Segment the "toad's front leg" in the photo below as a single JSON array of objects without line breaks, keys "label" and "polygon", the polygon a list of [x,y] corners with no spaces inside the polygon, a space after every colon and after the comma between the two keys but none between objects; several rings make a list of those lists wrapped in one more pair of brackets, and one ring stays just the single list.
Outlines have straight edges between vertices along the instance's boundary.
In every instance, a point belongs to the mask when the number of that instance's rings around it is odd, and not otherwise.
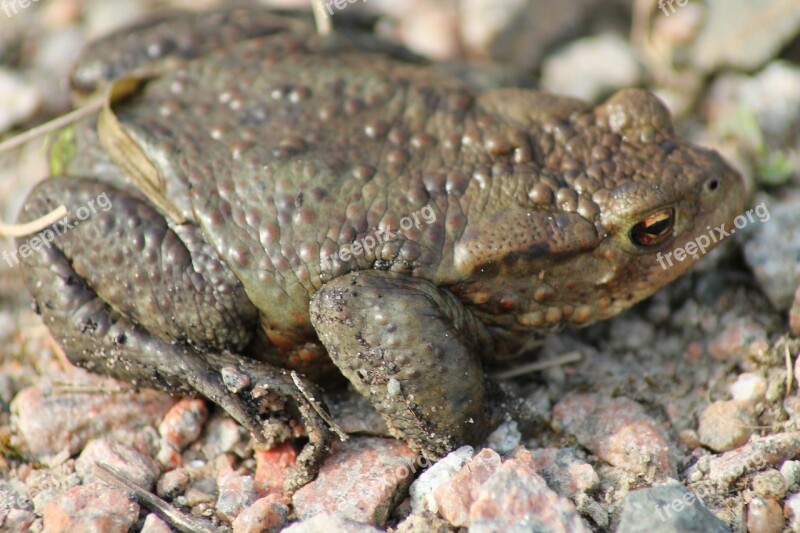
[{"label": "toad's front leg", "polygon": [[391,432],[431,458],[438,458],[462,444],[475,443],[484,437],[489,425],[484,374],[478,354],[492,348],[492,340],[483,324],[474,317],[455,296],[425,280],[391,272],[362,271],[351,273],[328,283],[314,295],[311,305],[311,320],[334,362],[359,392],[369,400],[383,416]]}]

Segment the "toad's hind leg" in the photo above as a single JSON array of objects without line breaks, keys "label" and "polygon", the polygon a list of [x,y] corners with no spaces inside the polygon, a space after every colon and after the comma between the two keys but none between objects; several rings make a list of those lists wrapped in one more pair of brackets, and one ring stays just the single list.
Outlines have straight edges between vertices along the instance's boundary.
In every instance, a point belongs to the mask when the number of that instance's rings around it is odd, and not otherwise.
[{"label": "toad's hind leg", "polygon": [[460,445],[477,442],[485,436],[489,417],[483,371],[478,354],[492,349],[492,341],[485,327],[450,293],[425,280],[388,272],[364,271],[349,274],[327,283],[312,299],[311,310],[312,322],[335,364],[363,396],[367,397],[382,415],[391,431],[431,458],[438,458]]},{"label": "toad's hind leg", "polygon": [[[204,242],[195,227],[187,225],[172,230],[158,212],[140,200],[109,185],[88,179],[52,178],[37,186],[28,198],[21,220],[34,219],[64,203],[70,215],[66,223],[17,243],[39,251],[22,253],[26,280],[44,320],[72,362],[92,371],[181,394],[200,394],[217,403],[261,441],[267,440],[266,408],[278,409],[289,398],[304,420],[310,441],[298,459],[298,468],[287,484],[291,489],[308,481],[330,445],[330,432],[320,414],[321,407],[308,401],[313,385],[303,381],[298,389],[296,375],[235,354],[249,343],[258,315],[237,280]],[[36,244],[35,238],[47,240],[48,245]]]}]

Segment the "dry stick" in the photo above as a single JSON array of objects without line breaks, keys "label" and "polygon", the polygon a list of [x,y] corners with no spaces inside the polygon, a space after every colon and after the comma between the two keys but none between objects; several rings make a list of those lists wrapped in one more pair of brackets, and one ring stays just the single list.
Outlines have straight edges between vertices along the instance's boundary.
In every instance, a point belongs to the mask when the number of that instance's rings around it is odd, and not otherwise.
[{"label": "dry stick", "polygon": [[180,511],[131,480],[121,472],[105,463],[97,462],[95,472],[97,477],[111,486],[119,488],[129,494],[130,497],[162,517],[173,527],[182,533],[219,533],[218,529],[209,522]]},{"label": "dry stick", "polygon": [[[34,139],[66,126],[99,111],[102,107],[105,98],[98,98],[82,107],[12,138],[0,143],[0,154],[13,150]],[[42,230],[68,215],[65,205],[61,205],[50,213],[36,220],[20,225],[14,225],[6,224],[0,221],[0,236],[11,237],[24,237]]]},{"label": "dry stick", "polygon": [[521,375],[543,370],[554,367],[580,361],[583,357],[581,353],[577,351],[572,351],[557,357],[543,361],[538,361],[526,364],[504,371],[492,374],[493,378],[502,380],[517,377]]},{"label": "dry stick", "polygon": [[311,0],[317,31],[318,34],[323,37],[329,35],[332,31],[332,25],[329,14],[325,12],[323,0]]},{"label": "dry stick", "polygon": [[24,237],[42,230],[67,216],[68,212],[64,205],[60,205],[57,209],[38,219],[24,224],[12,225],[6,224],[0,221],[0,236],[7,237]]},{"label": "dry stick", "polygon": [[788,344],[784,344],[785,352],[785,361],[787,373],[787,379],[785,397],[786,398],[790,395],[793,384],[793,365],[791,355]]}]

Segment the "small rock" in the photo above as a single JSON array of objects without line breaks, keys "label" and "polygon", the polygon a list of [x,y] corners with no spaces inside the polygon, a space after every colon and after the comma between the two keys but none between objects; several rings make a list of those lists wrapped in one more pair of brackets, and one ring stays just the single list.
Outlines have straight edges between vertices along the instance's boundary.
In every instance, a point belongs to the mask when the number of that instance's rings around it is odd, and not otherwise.
[{"label": "small rock", "polygon": [[717,486],[725,488],[744,475],[761,470],[768,466],[774,466],[785,460],[800,456],[800,432],[785,432],[751,440],[742,447],[726,452],[722,455],[699,461],[687,470],[686,477],[691,478],[698,472],[709,482]]},{"label": "small rock", "polygon": [[715,451],[727,451],[739,447],[747,442],[755,426],[756,421],[753,416],[744,410],[738,402],[731,400],[729,401],[717,401],[708,406],[700,415],[698,431],[702,444]]},{"label": "small rock", "polygon": [[488,481],[483,485],[470,509],[469,520],[469,533],[484,533],[502,531],[568,531],[579,533],[592,531],[580,516],[572,503],[549,489],[544,479],[535,472],[529,452],[523,450],[501,465]]},{"label": "small rock", "polygon": [[[741,113],[744,108],[753,118],[759,131],[758,139],[742,139],[750,144],[749,149],[758,149],[757,142],[772,147],[791,145],[797,127],[800,121],[800,68],[786,61],[775,60],[753,76],[730,73],[723,74],[716,79],[709,90],[710,97],[708,103],[709,120],[720,130],[722,124],[731,123],[731,117]],[[740,136],[745,132],[731,131]]]},{"label": "small rock", "polygon": [[233,522],[233,533],[247,533],[278,532],[285,526],[288,521],[289,513],[289,507],[280,494],[271,494],[263,498],[257,500],[241,512]]},{"label": "small rock", "polygon": [[190,476],[186,469],[180,467],[173,470],[165,472],[159,479],[157,483],[156,490],[158,496],[166,499],[171,500],[184,493],[190,481]]},{"label": "small rock", "polygon": [[215,498],[212,492],[204,490],[200,487],[190,486],[186,491],[183,497],[184,502],[183,503],[185,506],[190,508],[198,506],[202,504],[210,504],[215,502]]},{"label": "small rock", "polygon": [[438,506],[433,495],[438,486],[448,482],[472,457],[475,450],[470,446],[463,446],[449,454],[437,462],[419,476],[412,484],[409,491],[411,502],[412,512],[416,514],[421,513],[427,510],[433,513],[438,513]]},{"label": "small rock", "polygon": [[786,493],[786,484],[783,475],[778,471],[774,469],[768,469],[756,475],[753,479],[753,490],[758,497],[764,499],[782,499]]},{"label": "small rock", "polygon": [[224,453],[237,452],[243,443],[247,441],[248,437],[245,429],[234,420],[227,416],[215,416],[208,422],[204,439],[203,452],[206,457],[211,460]]},{"label": "small rock", "polygon": [[348,519],[336,513],[330,512],[323,512],[313,516],[305,521],[297,522],[282,530],[282,533],[327,533],[336,532],[359,533],[383,533],[380,529]]},{"label": "small rock", "polygon": [[626,398],[611,398],[598,394],[570,394],[558,403],[553,409],[554,421],[560,429],[575,436],[579,443],[609,463],[639,474],[647,474],[653,467],[660,475],[676,476],[676,453],[663,427],[645,413],[641,405]]},{"label": "small rock", "polygon": [[755,403],[764,399],[767,389],[767,382],[766,378],[756,373],[747,372],[739,375],[734,383],[729,386],[729,390],[733,399],[741,403]]},{"label": "small rock", "polygon": [[399,523],[394,533],[452,533],[453,529],[447,521],[438,515],[427,512],[420,514],[410,514],[406,519]]},{"label": "small rock", "polygon": [[628,41],[615,34],[608,33],[601,35],[583,38],[573,42],[558,52],[551,55],[544,61],[542,73],[542,87],[551,92],[571,96],[585,100],[593,101],[618,89],[638,85],[641,78],[641,68],[635,54]]},{"label": "small rock", "polygon": [[780,472],[784,479],[784,484],[787,491],[792,491],[800,481],[800,461],[790,460],[784,462],[780,467]]},{"label": "small rock", "polygon": [[228,522],[232,522],[245,507],[247,507],[255,501],[257,497],[254,487],[253,477],[240,474],[234,471],[230,471],[219,476],[217,483],[219,493],[216,504],[217,515],[221,518]]},{"label": "small rock", "polygon": [[789,313],[789,323],[792,334],[796,337],[800,336],[800,284],[794,294],[793,301]]},{"label": "small rock", "polygon": [[282,443],[274,448],[267,450],[257,450],[255,453],[256,465],[255,480],[255,490],[259,496],[265,496],[272,493],[282,493],[283,491],[285,477],[288,470],[295,465],[297,453],[294,447],[289,443]]},{"label": "small rock", "polygon": [[140,533],[171,533],[172,530],[167,523],[162,520],[159,516],[153,513],[147,515]]},{"label": "small rock", "polygon": [[792,532],[800,532],[800,493],[796,493],[787,498],[784,504],[783,513],[788,520],[788,526]]},{"label": "small rock", "polygon": [[[34,386],[26,389],[17,394],[12,403],[12,424],[23,442],[19,444],[37,459],[57,454],[67,448],[70,455],[78,453],[90,439],[105,438],[116,440],[115,435],[140,432],[147,426],[154,425],[176,401],[165,393],[147,390],[136,393],[118,393],[110,395],[70,393],[53,394],[50,386]],[[109,380],[87,379],[88,383],[95,386],[108,385]]]},{"label": "small rock", "polygon": [[740,319],[732,322],[711,342],[708,349],[711,356],[719,360],[725,360],[743,357],[747,355],[767,352],[769,345],[766,331],[759,325],[747,319]]},{"label": "small rock", "polygon": [[530,450],[534,468],[558,494],[568,497],[573,497],[576,493],[593,490],[600,482],[599,476],[592,466],[582,459],[575,448],[542,448]]},{"label": "small rock", "polygon": [[780,203],[770,205],[768,210],[769,218],[765,218],[765,223],[753,225],[744,246],[744,257],[754,274],[758,282],[776,309],[784,311],[791,307],[796,289],[800,284],[800,270],[797,266],[797,258],[800,254],[800,198],[791,196]]},{"label": "small rock", "polygon": [[295,511],[302,520],[324,511],[331,511],[358,522],[379,525],[384,524],[402,496],[415,471],[417,454],[404,444],[394,439],[356,437],[342,443],[337,442],[333,453],[322,466],[317,479],[297,491],[293,499]]},{"label": "small rock", "polygon": [[784,526],[784,520],[782,508],[774,499],[763,499],[756,497],[751,500],[747,507],[747,518],[746,522],[748,531],[762,533],[782,533]]},{"label": "small rock", "polygon": [[49,533],[84,531],[101,531],[105,533],[127,533],[137,520],[140,506],[130,500],[125,493],[102,483],[91,483],[70,489],[59,497],[45,505],[43,512],[44,530]]},{"label": "small rock", "polygon": [[654,531],[669,533],[730,533],[730,528],[706,508],[695,495],[677,482],[633,491],[628,494],[623,502],[622,515],[617,533],[650,533]]},{"label": "small rock", "polygon": [[694,449],[700,447],[701,445],[697,432],[693,429],[684,429],[679,432],[679,440],[686,448],[690,449]]},{"label": "small rock", "polygon": [[170,458],[175,450],[179,452],[199,437],[207,416],[207,410],[204,400],[192,398],[184,398],[176,403],[166,414],[159,425],[158,430],[162,440],[162,450],[159,454],[159,460],[166,466],[172,466]]},{"label": "small rock", "polygon": [[98,439],[88,442],[75,464],[76,471],[85,484],[98,480],[95,473],[97,463],[104,463],[116,469],[138,485],[147,489],[151,489],[160,472],[159,465],[152,459],[125,445],[103,439]]},{"label": "small rock", "polygon": [[0,107],[0,133],[4,132],[16,124],[24,122],[30,119],[41,104],[42,96],[35,86],[31,85],[24,81],[14,73],[0,67],[0,97],[2,97]]},{"label": "small rock", "polygon": [[520,444],[521,438],[521,434],[518,428],[517,422],[513,420],[505,421],[493,431],[486,439],[486,446],[501,454],[505,455],[510,453]]},{"label": "small rock", "polygon": [[477,454],[447,481],[435,488],[433,495],[440,515],[450,522],[454,527],[464,527],[469,525],[469,517],[470,507],[478,497],[479,489],[495,472],[500,467],[502,460],[498,453],[488,448],[484,448]]},{"label": "small rock", "polygon": [[17,509],[12,509],[5,511],[0,511],[0,531],[3,532],[13,533],[20,532],[27,532],[36,519],[36,515],[34,513],[27,510]]},{"label": "small rock", "polygon": [[68,490],[81,484],[80,476],[75,471],[74,460],[68,460],[63,463],[48,469],[38,469],[30,471],[25,477],[25,483],[27,487],[27,493],[34,505],[34,509],[37,514],[41,515],[46,504],[55,499]]}]

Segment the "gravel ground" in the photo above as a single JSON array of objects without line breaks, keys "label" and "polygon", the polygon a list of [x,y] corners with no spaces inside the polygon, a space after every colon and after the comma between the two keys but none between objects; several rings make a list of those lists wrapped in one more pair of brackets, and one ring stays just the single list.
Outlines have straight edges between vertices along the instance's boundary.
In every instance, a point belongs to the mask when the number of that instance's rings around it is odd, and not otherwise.
[{"label": "gravel ground", "polygon": [[[479,449],[463,448],[432,466],[398,441],[381,437],[374,413],[344,392],[334,398],[343,427],[365,433],[337,446],[316,481],[291,496],[282,493],[283,477],[298,453],[291,443],[269,450],[255,449],[245,431],[210,403],[131,388],[71,367],[31,308],[17,266],[0,260],[0,531],[170,531],[151,505],[132,500],[127,491],[108,487],[94,465],[104,462],[185,514],[182,520],[220,531],[311,531],[448,531],[466,527],[471,531],[800,531],[800,193],[800,3],[796,0],[759,0],[655,1],[426,0],[343,2],[339,4],[375,15],[377,31],[436,61],[498,62],[526,83],[591,100],[601,99],[619,87],[644,86],[658,93],[672,109],[682,135],[723,152],[745,175],[755,217],[677,282],[612,321],[549,337],[537,358],[546,362],[567,355],[569,361],[501,382],[521,400],[512,416]],[[0,0],[0,135],[21,131],[70,109],[65,75],[86,42],[159,8],[214,6],[214,1],[98,0]],[[0,220],[12,221],[27,190],[47,173],[42,139],[0,157]],[[280,7],[304,6],[306,2],[282,0]],[[0,240],[0,255],[12,246]]]}]

